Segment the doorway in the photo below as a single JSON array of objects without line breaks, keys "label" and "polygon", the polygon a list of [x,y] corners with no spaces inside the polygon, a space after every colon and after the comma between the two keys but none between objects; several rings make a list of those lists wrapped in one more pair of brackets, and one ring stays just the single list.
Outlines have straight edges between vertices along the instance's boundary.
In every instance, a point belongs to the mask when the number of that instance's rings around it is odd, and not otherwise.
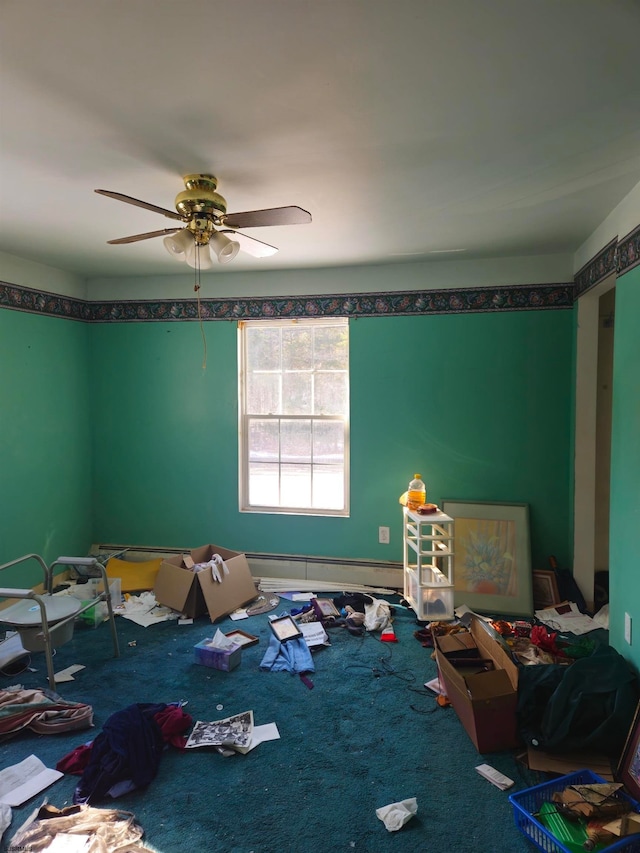
[{"label": "doorway", "polygon": [[585,598],[588,607],[598,609],[608,597],[610,468],[613,384],[613,351],[615,320],[615,286],[616,276],[613,274],[579,298],[576,356],[576,416],[575,441],[574,532],[574,576]]}]

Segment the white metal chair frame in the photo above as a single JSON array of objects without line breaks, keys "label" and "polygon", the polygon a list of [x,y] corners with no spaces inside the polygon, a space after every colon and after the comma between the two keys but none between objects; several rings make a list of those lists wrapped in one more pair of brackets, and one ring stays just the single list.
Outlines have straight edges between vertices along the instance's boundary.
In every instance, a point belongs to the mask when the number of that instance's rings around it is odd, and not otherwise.
[{"label": "white metal chair frame", "polygon": [[[42,632],[41,636],[43,640],[50,688],[56,690],[53,662],[53,646],[51,632],[61,627],[100,602],[106,602],[114,649],[114,657],[119,657],[120,653],[113,609],[105,566],[94,557],[60,557],[48,566],[40,555],[28,554],[0,566],[0,571],[33,559],[38,562],[44,572],[44,595],[52,595],[54,568],[61,565],[79,565],[98,568],[102,577],[104,590],[71,615],[61,620],[55,620],[55,624],[50,627],[43,595],[27,588],[0,587],[0,598],[19,599],[27,599],[35,601],[40,608]],[[2,622],[2,613],[0,609],[0,622]]]}]

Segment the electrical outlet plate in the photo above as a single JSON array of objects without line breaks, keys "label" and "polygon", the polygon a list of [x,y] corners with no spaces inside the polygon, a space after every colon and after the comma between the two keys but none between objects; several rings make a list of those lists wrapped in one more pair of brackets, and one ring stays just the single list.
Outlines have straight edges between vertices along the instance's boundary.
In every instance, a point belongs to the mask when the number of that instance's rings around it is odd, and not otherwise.
[{"label": "electrical outlet plate", "polygon": [[379,526],[379,544],[389,544],[390,538],[390,528],[386,526]]},{"label": "electrical outlet plate", "polygon": [[625,613],[624,620],[624,638],[626,642],[630,645],[632,640],[631,629],[631,616],[629,613]]}]

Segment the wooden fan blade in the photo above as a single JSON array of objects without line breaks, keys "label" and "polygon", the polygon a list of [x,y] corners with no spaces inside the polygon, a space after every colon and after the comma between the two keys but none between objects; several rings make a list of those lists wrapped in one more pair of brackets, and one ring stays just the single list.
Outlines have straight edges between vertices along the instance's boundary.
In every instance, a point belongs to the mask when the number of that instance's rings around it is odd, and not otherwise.
[{"label": "wooden fan blade", "polygon": [[111,240],[107,240],[108,244],[124,244],[166,235],[182,230],[181,228],[167,228],[169,229],[164,229],[130,236]]},{"label": "wooden fan blade", "polygon": [[311,213],[297,206],[287,206],[276,208],[227,214],[221,217],[223,225],[233,228],[240,228],[282,225],[306,224],[312,222]]},{"label": "wooden fan blade", "polygon": [[184,221],[182,216],[177,213],[143,201],[134,198],[120,193],[100,189],[96,189],[95,192],[102,195],[155,212],[159,213],[169,218]]},{"label": "wooden fan blade", "polygon": [[241,250],[255,257],[261,258],[270,256],[278,252],[277,248],[256,239],[235,231],[228,229],[221,229],[220,233],[223,233],[233,240],[239,243]]}]

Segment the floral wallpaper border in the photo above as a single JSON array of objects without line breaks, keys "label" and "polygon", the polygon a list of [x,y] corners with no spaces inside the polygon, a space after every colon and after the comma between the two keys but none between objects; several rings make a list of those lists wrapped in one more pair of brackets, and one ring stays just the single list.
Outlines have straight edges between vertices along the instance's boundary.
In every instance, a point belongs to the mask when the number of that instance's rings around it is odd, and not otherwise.
[{"label": "floral wallpaper border", "polygon": [[618,273],[622,274],[630,270],[640,264],[640,224],[632,231],[618,242]]},{"label": "floral wallpaper border", "polygon": [[145,300],[94,302],[83,301],[0,282],[0,307],[87,322],[105,323],[206,320],[235,320],[306,317],[347,316],[354,317],[424,315],[455,313],[492,312],[571,308],[574,300],[574,286],[570,283],[463,289],[300,297],[217,299],[200,299],[200,314],[197,299],[173,300]]},{"label": "floral wallpaper border", "polygon": [[622,274],[640,264],[640,224],[621,240],[615,238],[599,252],[575,275],[573,283],[491,287],[341,295],[220,299],[200,299],[200,313],[196,298],[180,300],[144,300],[91,302],[11,284],[0,281],[0,307],[26,312],[87,322],[107,323],[205,320],[236,320],[325,316],[396,316],[511,311],[572,308],[573,302],[613,272]]},{"label": "floral wallpaper border", "polygon": [[576,299],[614,272],[620,275],[625,273],[640,263],[640,224],[627,235],[621,239],[615,238],[583,266],[574,277]]},{"label": "floral wallpaper border", "polygon": [[574,278],[576,298],[578,298],[585,292],[593,287],[617,269],[618,251],[618,243],[617,238],[616,237],[580,269]]},{"label": "floral wallpaper border", "polygon": [[90,322],[92,318],[92,303],[85,301],[3,282],[0,282],[0,308],[12,309],[25,312]]}]

